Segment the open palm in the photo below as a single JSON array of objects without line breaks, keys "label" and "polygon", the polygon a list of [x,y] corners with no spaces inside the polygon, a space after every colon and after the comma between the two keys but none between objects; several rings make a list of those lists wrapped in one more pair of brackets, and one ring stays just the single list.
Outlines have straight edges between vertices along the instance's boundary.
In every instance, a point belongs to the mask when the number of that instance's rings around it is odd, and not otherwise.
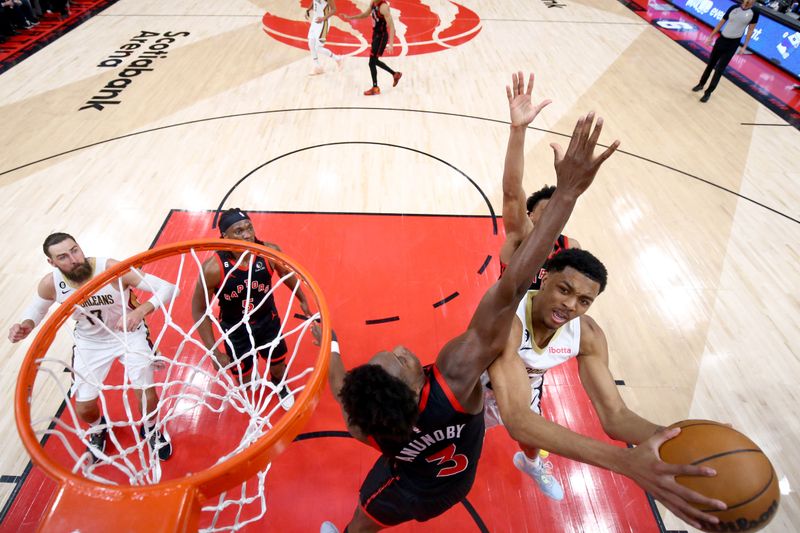
[{"label": "open palm", "polygon": [[528,126],[535,118],[544,107],[551,103],[551,100],[545,100],[536,105],[532,103],[532,94],[534,83],[534,75],[530,73],[527,90],[523,75],[521,71],[512,75],[512,85],[506,87],[512,126]]}]

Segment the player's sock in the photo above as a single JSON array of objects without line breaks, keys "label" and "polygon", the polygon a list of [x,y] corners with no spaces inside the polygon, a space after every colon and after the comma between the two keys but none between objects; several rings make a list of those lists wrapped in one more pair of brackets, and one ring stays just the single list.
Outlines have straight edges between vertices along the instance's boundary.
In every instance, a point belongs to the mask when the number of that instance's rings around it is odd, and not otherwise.
[{"label": "player's sock", "polygon": [[564,496],[563,490],[559,482],[552,474],[552,463],[542,461],[538,456],[533,460],[529,459],[522,451],[515,453],[513,460],[515,467],[531,477],[535,481],[542,492],[548,497],[559,502]]}]

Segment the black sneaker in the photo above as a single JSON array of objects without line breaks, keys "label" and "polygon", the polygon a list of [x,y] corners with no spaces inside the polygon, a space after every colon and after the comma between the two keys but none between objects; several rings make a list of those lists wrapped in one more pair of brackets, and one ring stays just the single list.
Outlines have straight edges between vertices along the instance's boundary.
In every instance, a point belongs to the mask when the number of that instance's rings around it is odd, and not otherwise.
[{"label": "black sneaker", "polygon": [[692,88],[693,93],[694,92],[698,92],[704,89],[703,84],[697,84],[696,86]]},{"label": "black sneaker", "polygon": [[704,102],[703,103],[707,102],[710,98],[710,93],[704,93],[704,95],[700,98],[700,102]]},{"label": "black sneaker", "polygon": [[[100,454],[105,452],[108,432],[107,426],[102,429],[88,434],[88,441],[87,450],[92,459],[92,463],[95,463],[100,460]],[[102,417],[97,427],[105,426],[106,422],[104,417]]]},{"label": "black sneaker", "polygon": [[152,450],[156,451],[158,456],[161,461],[166,461],[172,456],[172,449],[171,444],[157,428],[152,428],[149,433],[149,439],[145,435],[146,431],[143,425],[140,429],[140,436],[143,440],[147,440],[148,444]]}]

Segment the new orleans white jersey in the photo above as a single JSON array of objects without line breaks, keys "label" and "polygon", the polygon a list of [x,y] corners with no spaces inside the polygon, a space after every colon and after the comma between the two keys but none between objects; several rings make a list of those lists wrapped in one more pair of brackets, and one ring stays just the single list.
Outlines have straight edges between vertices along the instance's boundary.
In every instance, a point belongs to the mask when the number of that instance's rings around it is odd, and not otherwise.
[{"label": "new orleans white jersey", "polygon": [[[77,309],[73,311],[72,318],[76,321],[75,334],[75,342],[84,341],[94,343],[115,343],[119,342],[112,332],[118,336],[122,336],[121,332],[114,331],[114,328],[122,316],[123,306],[127,308],[127,313],[133,309],[130,300],[130,290],[126,289],[120,293],[117,280],[100,289],[86,300],[80,304],[83,312]],[[60,305],[75,292],[75,289],[57,268],[53,273],[54,282],[56,290],[56,300]],[[90,263],[94,263],[94,278],[106,269],[107,258],[89,258]],[[147,335],[143,321],[136,330],[137,334]]]},{"label": "new orleans white jersey", "polygon": [[[547,345],[543,347],[537,346],[533,338],[531,320],[531,310],[533,299],[538,291],[528,291],[519,305],[516,314],[522,324],[522,337],[518,352],[525,365],[531,385],[531,410],[537,413],[541,413],[540,403],[544,378],[544,374],[550,369],[578,355],[580,350],[580,317],[571,320],[557,330]],[[488,373],[484,372],[481,379],[486,391],[485,395],[487,419],[487,427],[502,424],[488,377]]]},{"label": "new orleans white jersey", "polygon": [[312,0],[311,8],[309,12],[309,16],[312,22],[316,20],[316,18],[325,17],[329,10],[329,6],[327,0]]}]

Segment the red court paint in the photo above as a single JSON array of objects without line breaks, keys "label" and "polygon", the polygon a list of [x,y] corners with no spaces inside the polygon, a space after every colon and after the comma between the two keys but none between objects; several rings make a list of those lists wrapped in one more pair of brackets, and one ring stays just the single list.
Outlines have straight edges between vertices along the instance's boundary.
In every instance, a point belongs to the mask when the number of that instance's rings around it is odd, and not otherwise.
[{"label": "red court paint", "polygon": [[[481,31],[481,19],[475,12],[455,2],[449,2],[453,8],[447,13],[437,13],[426,3],[421,0],[392,0],[390,4],[399,34],[401,26],[407,47],[402,55],[413,55],[440,52],[463,44],[474,38]],[[326,47],[338,55],[369,56],[372,36],[372,20],[368,18],[350,21],[338,18],[336,23],[349,26],[347,32],[331,24],[327,36]],[[263,16],[263,30],[270,37],[285,44],[307,50],[309,22],[304,20],[305,10],[311,2],[306,0],[296,2],[296,19],[283,18],[268,12]],[[336,2],[338,12],[337,17],[342,14],[353,15],[360,13],[365,6],[363,2],[359,4],[350,0],[340,0]],[[395,38],[395,54],[400,54],[403,47]]]},{"label": "red court paint", "polygon": [[[417,353],[425,364],[433,361],[441,345],[464,329],[480,297],[500,273],[496,255],[503,237],[493,235],[490,217],[467,217],[292,213],[250,213],[260,239],[275,242],[316,277],[329,305],[347,367],[365,362],[377,350],[404,344]],[[475,485],[468,498],[483,523],[491,532],[659,532],[644,492],[628,479],[600,469],[551,456],[567,496],[560,504],[542,497],[531,480],[515,469],[510,459],[517,449],[502,427],[489,430]],[[377,456],[376,451],[349,438],[325,437],[294,442],[274,463],[267,479],[267,513],[263,523],[244,531],[313,532],[323,520],[331,520],[343,528],[356,506],[358,487]],[[210,444],[225,446],[219,435],[243,422],[234,413],[224,412],[216,417],[188,415],[168,425],[174,444],[174,456],[162,465],[166,479],[201,467],[208,458],[203,452]],[[607,441],[579,379],[575,362],[548,372],[543,403],[546,416],[578,432]],[[55,488],[35,467],[24,482],[1,527],[0,531],[33,531]],[[155,245],[217,235],[211,228],[213,213],[172,212]],[[480,531],[464,505],[458,505],[425,525],[411,524],[398,527],[393,531]],[[340,412],[327,387],[311,420],[301,433],[345,430]],[[173,313],[177,321],[189,316],[188,304],[194,279],[182,282],[184,308]],[[368,326],[366,320],[397,315],[401,320]],[[460,295],[437,308],[433,304],[456,292]],[[116,364],[109,379],[121,380],[121,367]],[[488,253],[494,256],[488,268],[478,273]],[[59,453],[55,438],[46,444],[50,453]],[[133,435],[119,434],[120,441],[133,441]],[[169,356],[169,341],[161,349]],[[174,272],[156,272],[174,278]]]}]

